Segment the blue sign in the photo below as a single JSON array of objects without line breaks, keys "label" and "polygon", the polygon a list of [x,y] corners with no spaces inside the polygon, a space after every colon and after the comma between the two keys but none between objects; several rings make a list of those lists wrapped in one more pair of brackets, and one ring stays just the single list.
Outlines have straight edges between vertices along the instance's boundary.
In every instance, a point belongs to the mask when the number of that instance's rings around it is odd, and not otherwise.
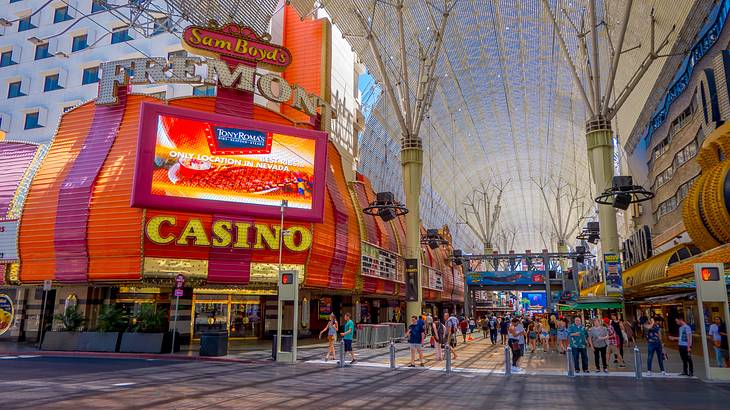
[{"label": "blue sign", "polygon": [[546,294],[545,292],[522,292],[522,298],[526,299],[526,303],[528,310],[541,310],[545,309],[546,305],[547,305]]},{"label": "blue sign", "polygon": [[272,135],[266,132],[255,130],[250,130],[226,127],[213,127],[215,145],[213,154],[225,155],[226,154],[244,154],[248,153],[255,154],[262,154],[271,153]]},{"label": "blue sign", "polygon": [[466,275],[468,285],[487,286],[514,285],[544,285],[544,271],[484,271],[480,272],[468,272]]}]

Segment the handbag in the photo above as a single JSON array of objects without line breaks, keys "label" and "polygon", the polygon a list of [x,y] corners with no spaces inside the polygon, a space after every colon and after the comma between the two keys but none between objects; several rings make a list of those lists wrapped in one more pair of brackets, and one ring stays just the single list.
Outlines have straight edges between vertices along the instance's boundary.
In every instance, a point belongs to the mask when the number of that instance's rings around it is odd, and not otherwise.
[{"label": "handbag", "polygon": [[514,351],[519,351],[521,350],[520,347],[518,340],[512,339],[510,339],[509,342],[510,348]]}]

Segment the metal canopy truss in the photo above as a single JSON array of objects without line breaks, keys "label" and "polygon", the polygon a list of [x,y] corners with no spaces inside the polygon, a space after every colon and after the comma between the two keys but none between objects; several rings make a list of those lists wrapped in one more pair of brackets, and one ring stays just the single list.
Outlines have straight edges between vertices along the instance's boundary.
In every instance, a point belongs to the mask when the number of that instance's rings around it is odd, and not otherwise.
[{"label": "metal canopy truss", "polygon": [[[430,109],[420,131],[424,152],[423,191],[421,197],[422,218],[426,226],[440,226],[446,223],[457,228],[453,233],[458,247],[474,250],[483,248],[483,241],[466,226],[459,224],[464,200],[488,181],[510,181],[502,193],[499,223],[514,233],[514,249],[542,248],[539,227],[552,224],[538,188],[530,179],[549,176],[574,181],[581,198],[585,198],[584,209],[590,209],[590,183],[585,141],[581,134],[586,115],[584,105],[567,66],[561,61],[559,44],[552,23],[540,0],[459,0],[453,6],[443,40],[442,55],[435,68],[436,84]],[[403,27],[407,43],[405,57],[399,54],[399,23],[391,3],[379,0],[322,0],[309,7],[324,7],[374,76],[383,84],[378,65],[362,29],[362,18],[373,26],[372,33],[391,80],[406,81],[398,71],[402,57],[413,67],[419,67],[421,47],[425,48],[438,22],[440,1],[412,0],[405,1]],[[399,122],[392,104],[381,97],[372,110],[361,143],[359,169],[371,178],[377,189],[403,195],[403,178],[398,159],[400,141]],[[566,10],[557,19],[564,30],[569,26],[566,16],[577,22],[587,7],[587,0],[551,0],[551,6]],[[578,51],[578,41],[574,36],[565,40],[572,55]],[[408,80],[413,91],[418,88],[418,78],[412,75]],[[299,13],[309,13],[305,6]]]}]

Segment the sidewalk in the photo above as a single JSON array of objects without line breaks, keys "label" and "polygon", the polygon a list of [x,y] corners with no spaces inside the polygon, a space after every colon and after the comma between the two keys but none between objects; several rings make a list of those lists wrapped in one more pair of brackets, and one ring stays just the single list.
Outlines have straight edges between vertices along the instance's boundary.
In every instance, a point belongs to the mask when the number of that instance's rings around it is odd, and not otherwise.
[{"label": "sidewalk", "polygon": [[[231,342],[228,355],[219,357],[202,357],[198,355],[199,344],[184,345],[179,353],[172,354],[102,353],[88,352],[64,352],[40,351],[34,345],[0,342],[0,356],[5,355],[92,357],[165,360],[197,360],[227,362],[243,362],[247,363],[264,362],[271,363],[271,340],[263,340],[243,343]],[[481,339],[481,333],[475,333],[472,340],[465,344],[460,336],[456,350],[457,358],[451,362],[453,371],[503,374],[505,370],[505,359],[504,346],[498,343],[493,346],[489,340]],[[534,354],[527,351],[517,364],[523,369],[525,374],[548,375],[567,375],[567,356],[553,352],[544,352],[538,349]],[[324,361],[327,350],[327,344],[318,339],[302,339],[298,348],[298,358],[299,362],[336,364],[336,360]],[[358,361],[357,366],[389,367],[389,345],[375,349],[354,349]],[[625,348],[626,368],[620,368],[614,363],[609,363],[609,375],[616,376],[635,377],[633,346]],[[427,345],[424,350],[425,366],[428,370],[445,371],[445,361],[435,361],[435,349]],[[665,363],[667,374],[676,376],[681,370],[681,362],[678,352],[669,347],[669,360]],[[410,362],[410,353],[407,343],[396,343],[396,366],[405,368]],[[694,351],[694,376],[704,380],[705,374],[701,352]],[[646,344],[640,344],[640,350],[642,369],[646,373]],[[595,371],[593,353],[589,351],[589,368],[593,375],[599,376]],[[659,376],[658,364],[654,359],[654,375]]]}]

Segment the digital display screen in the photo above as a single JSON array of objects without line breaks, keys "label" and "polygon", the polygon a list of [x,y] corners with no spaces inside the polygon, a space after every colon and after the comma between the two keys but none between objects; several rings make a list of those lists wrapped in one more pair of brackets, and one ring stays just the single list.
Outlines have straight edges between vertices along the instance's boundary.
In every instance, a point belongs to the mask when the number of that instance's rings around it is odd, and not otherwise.
[{"label": "digital display screen", "polygon": [[278,216],[284,200],[289,219],[321,220],[327,137],[326,133],[177,108],[144,103],[143,124],[141,132],[133,206],[208,212],[222,211],[255,216]]}]

